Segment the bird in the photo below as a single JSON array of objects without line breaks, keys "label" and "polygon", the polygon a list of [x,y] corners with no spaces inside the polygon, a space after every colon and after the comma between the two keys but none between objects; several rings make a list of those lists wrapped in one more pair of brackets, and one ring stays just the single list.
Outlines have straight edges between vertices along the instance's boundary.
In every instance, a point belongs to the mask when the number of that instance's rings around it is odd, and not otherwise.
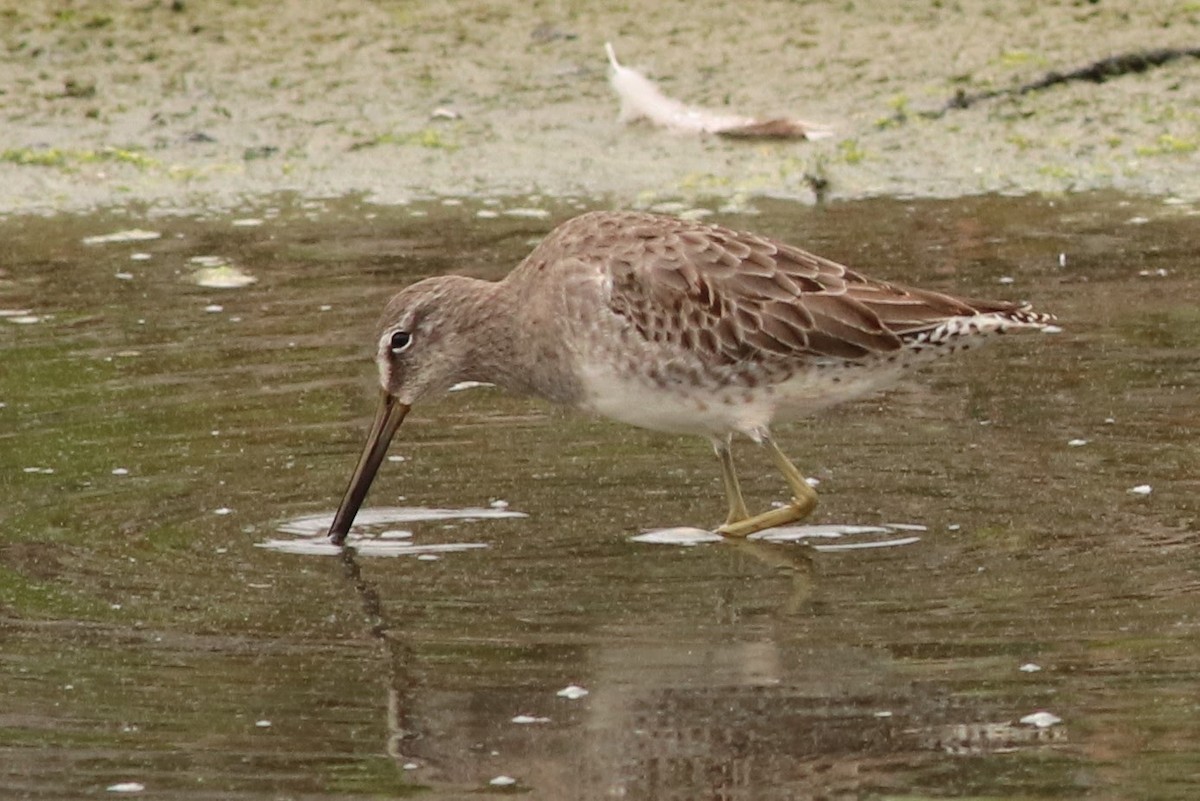
[{"label": "bird", "polygon": [[[886,386],[911,368],[1003,333],[1044,329],[1056,320],[1024,303],[971,299],[870,278],[848,267],[773,238],[688,219],[636,211],[592,211],[556,226],[503,280],[491,281],[455,275],[432,276],[405,287],[387,302],[373,338],[380,389],[377,409],[365,445],[327,534],[332,543],[342,546],[393,438],[411,408],[463,381],[478,381],[646,429],[708,438],[719,461],[728,512],[717,533],[738,538],[805,519],[817,505],[816,492],[771,436],[772,424],[804,417]],[[742,495],[731,452],[732,436],[741,435],[766,448],[792,496],[785,505],[752,515]]]}]

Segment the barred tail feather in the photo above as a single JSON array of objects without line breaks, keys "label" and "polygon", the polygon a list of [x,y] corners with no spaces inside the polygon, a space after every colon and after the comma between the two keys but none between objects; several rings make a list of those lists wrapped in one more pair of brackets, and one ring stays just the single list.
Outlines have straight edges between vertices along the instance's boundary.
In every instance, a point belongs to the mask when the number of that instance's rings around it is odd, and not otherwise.
[{"label": "barred tail feather", "polygon": [[937,348],[949,345],[951,350],[960,349],[973,341],[992,335],[1012,332],[1044,330],[1053,326],[1056,319],[1053,315],[1033,311],[1028,305],[1007,310],[986,312],[973,315],[951,317],[923,330],[909,332],[901,336],[904,347],[919,351],[929,347]]}]

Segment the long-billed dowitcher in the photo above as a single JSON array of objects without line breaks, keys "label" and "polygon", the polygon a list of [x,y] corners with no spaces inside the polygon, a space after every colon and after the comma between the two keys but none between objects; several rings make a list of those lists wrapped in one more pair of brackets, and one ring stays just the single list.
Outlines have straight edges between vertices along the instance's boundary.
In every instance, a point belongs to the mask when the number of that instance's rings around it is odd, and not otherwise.
[{"label": "long-billed dowitcher", "polygon": [[[816,493],[770,437],[772,421],[799,417],[878,388],[911,366],[972,345],[991,334],[1045,327],[1053,318],[1016,303],[967,299],[870,279],[837,263],[762,236],[665,216],[627,212],[593,212],[571,219],[554,230],[504,280],[493,282],[451,275],[424,279],[397,293],[386,306],[376,332],[376,357],[382,389],[376,418],[328,535],[335,544],[343,542],[395,433],[412,405],[465,380],[481,381],[653,430],[709,437],[721,464],[729,511],[720,533],[738,537],[805,518],[816,505]],[[729,448],[734,432],[765,445],[793,495],[788,505],[751,516],[742,497]]]}]

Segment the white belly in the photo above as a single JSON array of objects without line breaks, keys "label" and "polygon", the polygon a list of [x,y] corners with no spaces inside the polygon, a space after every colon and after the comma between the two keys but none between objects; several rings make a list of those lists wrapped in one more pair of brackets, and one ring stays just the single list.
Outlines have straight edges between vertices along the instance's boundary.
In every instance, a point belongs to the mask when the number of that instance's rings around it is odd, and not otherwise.
[{"label": "white belly", "polygon": [[623,375],[612,369],[596,368],[583,371],[584,399],[579,405],[587,411],[635,426],[664,432],[721,437],[737,431],[756,439],[768,431],[773,421],[795,419],[809,415],[829,406],[865,395],[893,381],[899,370],[831,365],[801,371],[786,382],[755,387],[690,385],[682,383],[657,384],[644,377]]}]

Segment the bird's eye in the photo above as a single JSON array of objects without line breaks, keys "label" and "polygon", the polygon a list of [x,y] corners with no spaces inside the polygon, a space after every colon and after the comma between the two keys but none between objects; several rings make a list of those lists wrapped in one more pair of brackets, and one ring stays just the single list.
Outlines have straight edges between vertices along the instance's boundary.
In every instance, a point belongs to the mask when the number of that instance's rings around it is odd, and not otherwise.
[{"label": "bird's eye", "polygon": [[399,330],[392,333],[390,341],[390,349],[393,354],[397,354],[402,352],[410,346],[412,342],[412,335],[408,332]]}]

